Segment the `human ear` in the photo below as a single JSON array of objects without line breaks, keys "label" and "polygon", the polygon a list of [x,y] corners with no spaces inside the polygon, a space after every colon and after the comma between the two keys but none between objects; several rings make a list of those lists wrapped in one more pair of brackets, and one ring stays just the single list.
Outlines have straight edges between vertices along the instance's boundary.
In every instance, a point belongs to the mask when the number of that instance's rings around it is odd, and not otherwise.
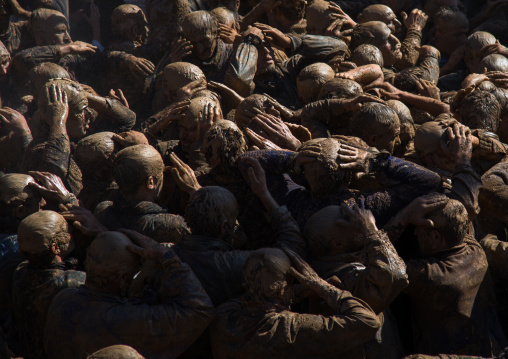
[{"label": "human ear", "polygon": [[146,183],[146,187],[150,190],[151,190],[155,189],[156,185],[156,181],[154,177],[153,176],[149,176],[147,179]]},{"label": "human ear", "polygon": [[50,248],[51,252],[56,255],[60,255],[61,253],[61,251],[58,245],[54,242],[52,242]]}]

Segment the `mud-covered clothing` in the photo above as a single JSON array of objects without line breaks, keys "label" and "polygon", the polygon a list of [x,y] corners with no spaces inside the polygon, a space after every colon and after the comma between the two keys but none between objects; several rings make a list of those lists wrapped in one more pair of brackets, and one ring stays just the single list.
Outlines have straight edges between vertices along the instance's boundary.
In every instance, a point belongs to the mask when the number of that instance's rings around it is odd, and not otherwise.
[{"label": "mud-covered clothing", "polygon": [[351,119],[353,115],[352,111],[347,111],[342,104],[345,99],[325,99],[310,103],[303,107],[301,114],[301,124],[307,128],[311,133],[313,138],[327,138],[331,135],[348,135],[350,132]]},{"label": "mud-covered clothing", "polygon": [[265,309],[257,303],[251,303],[244,298],[231,300],[218,307],[210,329],[214,358],[242,358],[246,359],[273,358],[349,358],[348,352],[356,349],[374,336],[380,325],[378,318],[365,302],[352,296],[349,292],[334,288],[327,291],[323,299],[333,310],[334,314],[327,316],[308,314],[302,314],[274,308],[270,311]]},{"label": "mud-covered clothing", "polygon": [[34,41],[29,33],[28,28],[28,21],[20,21],[18,22],[10,22],[7,29],[0,34],[0,39],[7,49],[12,57],[19,51],[30,47],[35,46]]},{"label": "mud-covered clothing", "polygon": [[[252,251],[246,251],[234,250],[232,246],[224,241],[219,239],[194,235],[186,235],[174,247],[175,251],[182,260],[188,263],[202,284],[215,306],[221,304],[227,300],[242,294],[242,269],[245,262]],[[272,227],[276,233],[277,241],[274,246],[286,245],[302,255],[306,255],[306,243],[301,235],[297,224],[291,216],[286,207],[281,207],[269,213]]]},{"label": "mud-covered clothing", "polygon": [[471,161],[473,168],[481,175],[485,174],[488,170],[498,163],[506,159],[508,150],[505,146],[494,133],[484,130],[476,129],[472,131],[472,135],[479,139],[479,145],[473,149]]},{"label": "mud-covered clothing", "polygon": [[48,267],[40,267],[32,265],[25,261],[19,265],[14,274],[13,281],[13,308],[20,341],[23,349],[22,356],[27,359],[42,358],[46,358],[44,351],[44,333],[49,307],[54,297],[62,290],[68,288],[76,288],[84,284],[86,276],[84,272],[73,270],[75,267],[75,263],[65,262],[54,264]]},{"label": "mud-covered clothing", "polygon": [[[386,222],[415,198],[431,191],[438,191],[441,187],[441,179],[439,175],[425,168],[399,158],[393,157],[385,153],[381,153],[369,159],[369,173],[382,173],[385,178],[390,181],[391,185],[385,189],[377,191],[361,192],[349,189],[338,193],[331,193],[327,195],[313,195],[310,190],[297,184],[288,176],[282,174],[292,172],[297,153],[289,151],[273,151],[265,150],[248,152],[242,156],[258,159],[267,173],[268,187],[277,202],[281,205],[285,204],[302,229],[312,214],[329,205],[351,204],[363,202],[366,209],[372,210],[379,228],[383,226]],[[247,166],[241,166],[242,171],[246,172]]]},{"label": "mud-covered clothing", "polygon": [[402,54],[402,59],[395,61],[395,67],[400,70],[416,66],[419,59],[419,52],[415,49],[421,46],[422,38],[422,32],[413,28],[409,28],[406,33],[404,40],[401,42],[401,46],[400,50]]},{"label": "mud-covered clothing", "polygon": [[501,325],[505,332],[508,330],[508,288],[506,284],[508,280],[508,243],[500,240],[495,235],[489,234],[480,240],[480,244],[485,252],[487,259],[490,273],[492,274],[497,302],[497,308]]},{"label": "mud-covered clothing", "polygon": [[493,167],[482,176],[483,186],[480,191],[479,198],[479,204],[481,208],[479,219],[481,227],[484,233],[489,233],[497,235],[499,239],[508,240],[507,231],[506,227],[508,223],[508,160],[504,160]]},{"label": "mud-covered clothing", "polygon": [[[367,358],[400,358],[401,352],[401,346],[396,326],[391,319],[391,315],[387,310],[390,304],[408,284],[405,263],[398,255],[386,234],[382,231],[377,231],[366,236],[364,250],[356,252],[333,255],[327,255],[312,259],[309,263],[322,279],[327,279],[335,275],[343,284],[345,289],[356,297],[365,301],[380,317],[381,327],[375,337],[365,344],[364,350]],[[319,308],[318,314],[329,314],[329,308]]]},{"label": "mud-covered clothing", "polygon": [[[383,68],[383,72],[385,81],[390,83],[396,86],[407,83],[407,80],[405,80],[401,73],[403,71],[409,72],[417,77],[417,78],[435,82],[438,82],[440,70],[439,65],[439,61],[437,55],[431,52],[427,52],[423,57],[420,62],[418,66],[411,67],[403,70],[399,72],[394,68]],[[412,91],[413,89],[402,88],[402,90],[408,91]]]},{"label": "mud-covered clothing", "polygon": [[415,352],[433,355],[444,353],[492,357],[496,340],[500,345],[504,345],[504,334],[497,332],[495,325],[497,318],[491,297],[492,285],[490,278],[487,274],[488,265],[486,256],[480,245],[474,239],[465,238],[463,243],[451,248],[434,253],[430,258],[407,261],[407,272],[409,279],[409,286],[404,290],[411,298],[411,318],[413,325],[413,333]]},{"label": "mud-covered clothing", "polygon": [[68,289],[61,292],[55,297],[49,310],[45,339],[45,348],[49,359],[72,359],[85,358],[91,353],[108,346],[119,344],[130,345],[146,358],[176,358],[197,338],[210,323],[214,310],[211,302],[198,280],[187,264],[181,262],[172,249],[170,249],[157,260],[162,274],[162,282],[154,298],[154,302],[144,302],[139,299],[122,297],[89,289],[83,286],[77,289]]},{"label": "mud-covered clothing", "polygon": [[32,140],[32,136],[25,134],[15,134],[14,132],[10,132],[2,136],[0,134],[0,153],[8,153],[8,156],[3,156],[0,160],[0,171],[3,171],[7,173],[16,173],[20,172],[20,167],[21,161],[24,155],[27,148]]},{"label": "mud-covered clothing", "polygon": [[111,201],[105,201],[98,204],[94,213],[98,220],[110,230],[115,230],[123,228],[137,231],[161,243],[165,243],[169,242],[176,243],[184,235],[190,233],[184,220],[181,216],[168,213],[165,209],[152,202],[144,201],[126,201],[120,193]]},{"label": "mud-covered clothing", "polygon": [[28,173],[28,171],[34,171],[49,172],[60,177],[67,189],[77,196],[83,188],[82,183],[82,175],[79,168],[73,159],[69,151],[70,145],[68,136],[63,134],[44,141],[32,141],[25,153],[21,167],[22,173]]}]

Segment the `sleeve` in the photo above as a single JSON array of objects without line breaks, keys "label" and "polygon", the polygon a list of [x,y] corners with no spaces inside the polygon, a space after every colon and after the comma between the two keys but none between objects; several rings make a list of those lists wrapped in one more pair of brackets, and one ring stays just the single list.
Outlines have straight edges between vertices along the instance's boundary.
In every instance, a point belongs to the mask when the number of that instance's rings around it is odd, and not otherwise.
[{"label": "sleeve", "polygon": [[42,46],[32,47],[24,50],[15,55],[13,59],[13,66],[17,72],[22,73],[27,73],[31,69],[37,65],[43,63],[48,62],[52,62],[56,63],[63,56],[59,50],[60,45],[52,45],[50,46]]},{"label": "sleeve", "polygon": [[492,165],[497,163],[501,161],[505,158],[507,153],[507,149],[502,142],[498,139],[496,135],[490,132],[483,130],[474,130],[472,134],[479,139],[479,146],[474,149],[472,154],[472,158],[475,163],[479,163],[480,169],[483,173],[490,169]]},{"label": "sleeve", "polygon": [[455,171],[452,177],[452,186],[451,191],[448,195],[448,197],[459,201],[464,205],[468,212],[470,219],[473,219],[479,213],[480,209],[478,202],[479,191],[482,187],[482,179],[473,169],[470,165],[460,165],[455,167]]},{"label": "sleeve", "polygon": [[480,243],[485,252],[487,259],[489,267],[493,274],[497,278],[501,278],[508,279],[508,243],[498,240],[496,236],[489,234],[480,241]]},{"label": "sleeve", "polygon": [[[380,326],[379,319],[368,305],[360,299],[353,297],[349,292],[336,289],[327,293],[324,298],[326,302],[337,314],[332,316],[328,316],[304,314],[298,314],[291,316],[291,322],[286,324],[291,330],[289,338],[293,351],[309,353],[310,357],[322,357],[330,353],[343,353],[358,347],[373,337]],[[312,344],[313,348],[309,348],[309,338],[312,338]],[[282,324],[281,329],[285,327]]]},{"label": "sleeve", "polygon": [[283,245],[287,246],[301,256],[306,258],[307,252],[307,247],[306,242],[301,233],[298,224],[292,217],[286,206],[282,206],[269,213],[270,221],[276,235],[277,241],[275,246],[279,246]]},{"label": "sleeve", "polygon": [[[248,157],[257,159],[260,163],[266,173],[279,174],[283,174],[289,172],[293,169],[297,154],[296,152],[288,151],[264,150],[258,151],[250,151],[245,153],[240,157]],[[248,178],[247,170],[250,166],[239,160],[238,165],[240,170],[244,178]]]},{"label": "sleeve", "polygon": [[502,162],[493,167],[483,175],[482,180],[484,184],[480,191],[479,200],[481,209],[487,214],[505,223],[508,223],[508,162]]},{"label": "sleeve", "polygon": [[130,131],[135,124],[136,120],[136,113],[125,106],[119,101],[115,99],[106,98],[106,104],[105,108],[101,110],[98,117],[95,122],[93,132],[100,132],[109,131],[118,133]]},{"label": "sleeve", "polygon": [[397,69],[402,70],[406,68],[413,67],[417,64],[419,58],[419,54],[415,47],[421,46],[422,35],[420,31],[410,28],[407,32],[405,37],[401,44],[402,59],[398,61],[395,65]]},{"label": "sleeve", "polygon": [[375,313],[380,313],[391,303],[408,284],[405,263],[399,256],[384,231],[378,231],[366,237],[366,249],[367,259],[365,263],[365,269],[355,270],[354,288],[348,288],[354,296],[364,300],[368,303]]},{"label": "sleeve", "polygon": [[257,69],[258,52],[255,46],[244,41],[239,45],[230,62],[225,77],[224,84],[234,90],[243,97],[249,96],[255,89],[254,79]]},{"label": "sleeve", "polygon": [[109,310],[106,314],[106,319],[110,326],[110,330],[115,333],[121,342],[126,342],[135,347],[147,358],[157,354],[157,357],[176,357],[191,345],[210,323],[214,312],[212,302],[202,287],[199,281],[188,265],[181,262],[171,248],[160,260],[163,272],[161,286],[158,292],[159,304],[151,305],[146,304],[130,305],[119,305]]}]

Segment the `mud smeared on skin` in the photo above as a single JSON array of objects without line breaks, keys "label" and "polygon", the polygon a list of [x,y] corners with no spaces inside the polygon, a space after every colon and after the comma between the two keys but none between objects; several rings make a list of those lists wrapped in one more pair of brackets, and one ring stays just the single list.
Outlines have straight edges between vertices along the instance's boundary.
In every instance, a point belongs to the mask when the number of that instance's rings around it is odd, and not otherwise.
[{"label": "mud smeared on skin", "polygon": [[39,211],[25,218],[20,224],[18,230],[18,240],[20,253],[32,263],[32,259],[40,259],[46,254],[50,256],[54,255],[50,250],[52,243],[57,243],[61,250],[70,240],[70,235],[68,232],[68,225],[65,219],[58,213],[51,211]]},{"label": "mud smeared on skin", "polygon": [[327,64],[323,63],[315,63],[304,68],[299,74],[296,81],[298,96],[300,100],[304,105],[317,100],[323,84],[334,78],[335,74],[334,70]]},{"label": "mud smeared on skin", "polygon": [[115,345],[100,350],[87,357],[87,359],[144,359],[144,357],[131,347],[124,345]]},{"label": "mud smeared on skin", "polygon": [[114,163],[113,175],[123,193],[130,194],[136,192],[141,185],[145,184],[148,177],[153,176],[159,184],[162,184],[163,172],[165,167],[162,158],[155,148],[149,145],[135,145],[124,149],[117,153]]}]

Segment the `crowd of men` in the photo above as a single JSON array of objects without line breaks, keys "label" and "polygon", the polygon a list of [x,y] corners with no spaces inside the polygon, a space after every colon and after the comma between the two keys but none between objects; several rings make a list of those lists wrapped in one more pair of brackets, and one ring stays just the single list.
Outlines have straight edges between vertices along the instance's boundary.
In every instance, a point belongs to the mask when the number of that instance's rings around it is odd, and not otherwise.
[{"label": "crowd of men", "polygon": [[508,0],[0,0],[0,358],[50,359],[231,358],[465,359],[508,358],[508,47]]}]

